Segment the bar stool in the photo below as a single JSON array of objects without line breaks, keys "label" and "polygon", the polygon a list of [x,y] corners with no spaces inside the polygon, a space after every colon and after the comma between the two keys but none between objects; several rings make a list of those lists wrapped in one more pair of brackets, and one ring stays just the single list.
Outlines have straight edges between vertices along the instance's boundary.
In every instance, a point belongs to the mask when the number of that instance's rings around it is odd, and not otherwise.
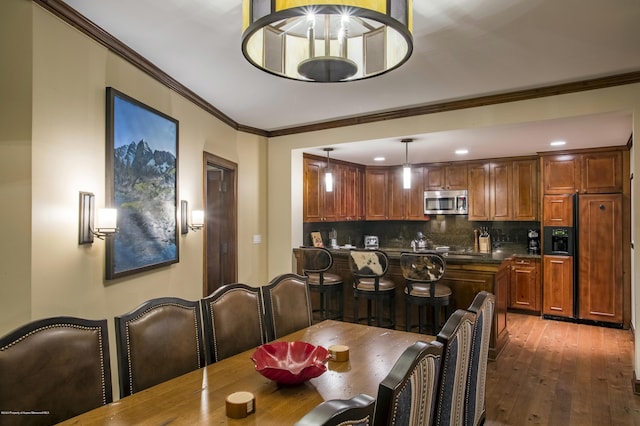
[{"label": "bar stool", "polygon": [[343,320],[343,308],[344,304],[343,297],[343,280],[339,275],[327,272],[333,266],[333,258],[331,252],[325,248],[315,247],[301,247],[303,263],[302,271],[308,278],[309,287],[310,291],[319,294],[320,304],[319,308],[312,311],[318,312],[321,320],[330,319],[334,319]]},{"label": "bar stool", "polygon": [[449,287],[438,283],[444,275],[446,268],[446,260],[437,253],[400,253],[400,265],[405,281],[406,331],[410,331],[414,326],[410,323],[412,305],[418,305],[418,330],[421,334],[426,332],[425,310],[427,306],[431,306],[433,311],[432,335],[436,335],[440,327],[440,312],[444,306],[446,313],[446,319],[449,315],[450,296],[452,292]]},{"label": "bar stool", "polygon": [[[384,252],[377,250],[351,250],[349,256],[350,268],[354,277],[353,287],[354,291],[354,299],[353,314],[354,322],[358,323],[365,318],[368,325],[372,325],[373,319],[378,327],[395,328],[395,283],[390,279],[384,276],[388,268],[388,257]],[[367,299],[367,317],[359,317],[359,298]],[[389,316],[384,318],[383,311],[386,304],[388,306]],[[375,309],[375,317],[372,316],[372,304]]]}]

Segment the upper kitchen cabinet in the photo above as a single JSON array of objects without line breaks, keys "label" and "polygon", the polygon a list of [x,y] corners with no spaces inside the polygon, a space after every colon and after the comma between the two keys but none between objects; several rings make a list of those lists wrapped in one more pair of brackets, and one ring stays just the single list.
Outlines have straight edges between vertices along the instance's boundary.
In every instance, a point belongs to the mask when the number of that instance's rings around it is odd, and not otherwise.
[{"label": "upper kitchen cabinet", "polygon": [[619,149],[599,150],[585,152],[555,155],[551,154],[542,154],[543,184],[544,194],[599,193],[621,193],[623,188],[622,175],[623,151]]},{"label": "upper kitchen cabinet", "polygon": [[333,178],[333,188],[332,192],[326,191],[324,175],[327,170],[327,163],[325,159],[304,155],[303,160],[304,186],[303,201],[303,222],[328,222],[358,220],[364,220],[364,167],[357,165],[331,161],[331,170]]},{"label": "upper kitchen cabinet", "polygon": [[538,217],[537,195],[538,189],[536,159],[528,159],[504,160],[470,164],[468,166],[469,214],[468,219],[472,221],[513,221],[535,221]]},{"label": "upper kitchen cabinet", "polygon": [[468,189],[467,170],[467,163],[461,164],[429,164],[423,168],[424,180],[424,190],[463,190]]},{"label": "upper kitchen cabinet", "polygon": [[539,219],[538,188],[538,163],[536,159],[528,159],[526,160],[516,160],[512,162],[513,184],[513,219],[519,221],[535,221]]},{"label": "upper kitchen cabinet", "polygon": [[423,167],[418,166],[411,166],[411,188],[404,190],[403,183],[403,167],[395,167],[390,169],[388,182],[389,186],[388,195],[389,193],[387,219],[390,220],[425,220],[424,209]]},{"label": "upper kitchen cabinet", "polygon": [[422,166],[412,166],[412,180],[410,189],[403,189],[403,167],[367,167],[365,175],[366,199],[365,203],[366,209],[366,220],[424,220],[424,190],[422,184],[423,179]]}]

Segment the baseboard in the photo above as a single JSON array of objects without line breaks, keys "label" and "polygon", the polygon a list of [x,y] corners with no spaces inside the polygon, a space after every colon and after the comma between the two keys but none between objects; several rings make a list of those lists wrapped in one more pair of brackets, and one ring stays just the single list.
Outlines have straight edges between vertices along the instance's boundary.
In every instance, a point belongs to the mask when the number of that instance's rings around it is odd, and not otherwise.
[{"label": "baseboard", "polygon": [[633,373],[633,378],[632,383],[633,393],[636,395],[640,395],[640,380],[638,380],[637,376],[636,378],[635,369]]}]

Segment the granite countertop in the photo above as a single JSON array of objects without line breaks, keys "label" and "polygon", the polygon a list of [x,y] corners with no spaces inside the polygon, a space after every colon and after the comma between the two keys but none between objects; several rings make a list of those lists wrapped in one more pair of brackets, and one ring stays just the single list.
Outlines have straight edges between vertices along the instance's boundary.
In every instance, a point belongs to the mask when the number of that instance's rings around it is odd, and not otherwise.
[{"label": "granite countertop", "polygon": [[[528,254],[525,248],[517,247],[500,247],[489,253],[476,252],[471,249],[466,249],[452,250],[448,252],[442,253],[448,262],[455,263],[476,263],[497,264],[501,263],[504,259],[515,257],[521,258],[538,259],[542,257],[538,254]],[[401,252],[411,252],[411,249],[393,248],[388,248],[382,247],[379,249],[383,251],[392,259],[398,259]],[[342,247],[329,250],[335,255],[345,255],[351,249],[362,249],[362,247]]]}]

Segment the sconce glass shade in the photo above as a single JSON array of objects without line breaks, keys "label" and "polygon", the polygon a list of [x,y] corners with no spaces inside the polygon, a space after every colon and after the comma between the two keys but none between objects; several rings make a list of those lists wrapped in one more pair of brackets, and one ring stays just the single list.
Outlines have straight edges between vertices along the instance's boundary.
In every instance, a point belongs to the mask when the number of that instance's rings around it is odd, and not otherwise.
[{"label": "sconce glass shade", "polygon": [[116,232],[117,228],[117,209],[109,208],[98,209],[97,215],[96,226],[96,231],[102,233],[112,233]]},{"label": "sconce glass shade", "polygon": [[193,210],[191,216],[192,223],[191,226],[194,227],[202,228],[204,225],[204,211],[202,210]]},{"label": "sconce glass shade", "polygon": [[243,0],[242,52],[247,60],[259,69],[278,76],[302,81],[323,82],[337,82],[358,80],[382,74],[394,69],[406,62],[412,54],[412,0]]}]

